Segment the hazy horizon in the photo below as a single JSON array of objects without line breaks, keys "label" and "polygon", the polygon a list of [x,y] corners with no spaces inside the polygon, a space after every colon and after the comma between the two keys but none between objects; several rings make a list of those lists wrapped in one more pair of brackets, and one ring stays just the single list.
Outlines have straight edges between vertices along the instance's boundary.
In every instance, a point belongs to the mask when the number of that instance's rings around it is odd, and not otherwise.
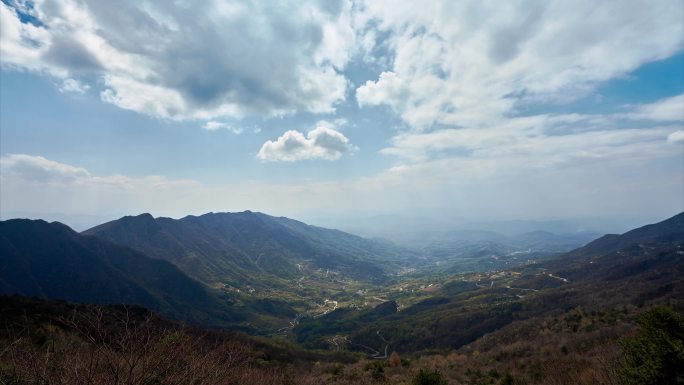
[{"label": "hazy horizon", "polygon": [[[333,217],[299,217],[263,212],[268,215],[288,217],[311,225],[339,230],[369,238],[384,238],[390,240],[401,240],[402,237],[410,235],[415,237],[421,234],[436,234],[464,230],[487,231],[508,235],[513,235],[536,231],[544,231],[555,234],[592,233],[600,235],[612,233],[620,234],[635,228],[661,221],[680,213],[675,213],[661,217],[641,218],[633,217],[535,218],[506,218],[500,219],[462,218],[439,215],[412,216],[397,214],[383,214],[369,215],[365,213]],[[125,216],[135,216],[143,214],[150,214],[156,218],[164,217],[178,219],[191,215],[199,216],[210,212],[190,213],[183,215],[158,215],[154,213],[143,212],[102,215],[73,215],[62,213],[8,212],[1,215],[0,220],[19,219],[41,219],[50,222],[57,221],[65,224],[77,231],[83,231],[104,223],[117,220]],[[249,209],[234,212],[250,211],[261,212]],[[216,213],[220,211],[210,211]]]}]

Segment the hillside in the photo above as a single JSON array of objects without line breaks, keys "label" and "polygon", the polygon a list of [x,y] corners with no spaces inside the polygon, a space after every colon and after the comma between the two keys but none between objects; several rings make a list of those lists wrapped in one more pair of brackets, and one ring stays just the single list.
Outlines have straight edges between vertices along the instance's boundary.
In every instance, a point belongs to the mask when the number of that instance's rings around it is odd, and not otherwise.
[{"label": "hillside", "polygon": [[134,248],[152,257],[170,261],[195,278],[210,284],[218,282],[233,285],[271,286],[291,280],[299,276],[299,272],[305,268],[333,270],[358,280],[378,283],[386,279],[392,265],[388,261],[393,262],[412,254],[403,249],[341,232],[312,226],[291,219],[273,217],[265,214],[246,211],[239,213],[211,213],[199,216],[189,216],[176,220],[169,218],[154,218],[148,214],[126,217],[94,227],[82,233]]},{"label": "hillside", "polygon": [[90,236],[80,235],[65,225],[57,222],[50,223],[40,220],[7,220],[0,223],[0,293],[13,294],[100,304],[124,303],[141,305],[157,310],[173,318],[196,322],[204,322],[210,319],[217,323],[233,322],[240,317],[230,311],[226,311],[227,305],[208,292],[202,284],[190,278],[173,265],[165,261],[151,258],[137,251]]},{"label": "hillside", "polygon": [[[592,311],[607,312],[627,306],[649,306],[673,303],[682,306],[678,300],[684,297],[684,216],[680,214],[665,221],[628,232],[622,235],[609,237],[611,243],[606,246],[605,237],[584,247],[556,257],[551,260],[512,269],[454,276],[439,283],[439,288],[428,297],[399,311],[372,317],[372,323],[362,322],[368,316],[367,311],[349,311],[341,309],[316,319],[304,318],[294,331],[298,341],[312,347],[323,347],[331,344],[332,338],[342,335],[348,349],[359,350],[362,345],[380,353],[385,345],[402,352],[457,349],[475,341],[487,334],[521,321],[561,314],[579,307]],[[389,293],[388,299],[403,298],[397,291]]]}]

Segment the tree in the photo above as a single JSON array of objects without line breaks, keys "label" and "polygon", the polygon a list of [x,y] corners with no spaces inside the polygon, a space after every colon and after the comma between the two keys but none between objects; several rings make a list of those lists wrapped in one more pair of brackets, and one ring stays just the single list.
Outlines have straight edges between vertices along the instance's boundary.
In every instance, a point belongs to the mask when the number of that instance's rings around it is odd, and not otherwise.
[{"label": "tree", "polygon": [[397,367],[401,364],[401,360],[400,357],[396,351],[393,351],[389,358],[389,362],[391,367]]},{"label": "tree", "polygon": [[654,308],[643,313],[638,320],[639,328],[635,336],[623,340],[622,344],[625,352],[625,359],[620,369],[620,372],[626,384],[653,385],[684,384],[684,317],[671,308]]}]

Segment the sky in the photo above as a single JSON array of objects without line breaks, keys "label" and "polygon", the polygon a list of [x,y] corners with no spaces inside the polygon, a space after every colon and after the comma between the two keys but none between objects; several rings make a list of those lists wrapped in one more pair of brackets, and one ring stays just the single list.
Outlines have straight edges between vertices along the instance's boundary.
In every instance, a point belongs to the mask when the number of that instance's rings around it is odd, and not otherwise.
[{"label": "sky", "polygon": [[2,0],[0,7],[0,215],[4,219],[18,216],[58,218],[75,227],[142,212],[174,217],[211,212],[252,210],[317,222],[335,218],[347,221],[415,217],[456,221],[601,218],[653,221],[684,211],[684,4],[680,0],[624,1],[383,1],[156,1]]}]

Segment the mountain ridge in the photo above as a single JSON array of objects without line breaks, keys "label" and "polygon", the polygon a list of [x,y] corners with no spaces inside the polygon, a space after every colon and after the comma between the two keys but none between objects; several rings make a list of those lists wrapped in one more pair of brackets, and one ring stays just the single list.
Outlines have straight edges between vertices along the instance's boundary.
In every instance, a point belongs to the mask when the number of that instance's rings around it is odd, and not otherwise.
[{"label": "mountain ridge", "polygon": [[209,317],[208,313],[219,314],[224,307],[201,283],[187,276],[175,266],[165,261],[151,258],[138,251],[91,236],[79,234],[65,225],[58,222],[49,223],[41,220],[14,219],[0,222],[0,251],[3,256],[0,260],[0,291],[9,294],[15,293],[30,296],[105,304],[114,303],[129,303],[153,308],[177,319],[186,320]]},{"label": "mountain ridge", "polygon": [[290,280],[296,277],[300,269],[297,264],[310,263],[317,268],[339,270],[355,278],[375,282],[384,281],[388,272],[381,262],[393,259],[395,255],[409,252],[398,247],[394,249],[383,244],[339,231],[317,227],[284,217],[275,217],[257,212],[246,211],[237,213],[207,213],[199,216],[189,215],[179,219],[159,217],[155,218],[148,213],[135,216],[128,216],[96,226],[82,233],[90,235],[139,250],[152,257],[170,261],[195,278],[207,283],[222,282],[258,285],[255,275],[268,275],[279,279]]}]

